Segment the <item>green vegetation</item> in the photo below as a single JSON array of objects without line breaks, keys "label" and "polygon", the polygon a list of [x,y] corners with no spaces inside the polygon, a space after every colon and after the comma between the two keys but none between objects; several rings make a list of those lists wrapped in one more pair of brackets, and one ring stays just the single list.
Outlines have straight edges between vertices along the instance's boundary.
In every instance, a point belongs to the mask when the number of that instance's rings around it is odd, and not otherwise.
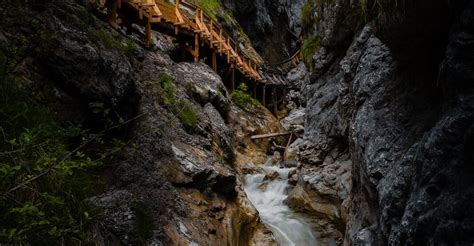
[{"label": "green vegetation", "polygon": [[159,76],[161,89],[159,97],[161,98],[162,102],[165,106],[171,106],[176,104],[176,90],[172,77],[168,74],[165,73]]},{"label": "green vegetation", "polygon": [[300,21],[302,26],[304,27],[308,27],[312,25],[314,22],[314,13],[313,13],[315,6],[315,0],[308,0],[303,7],[300,17]]},{"label": "green vegetation", "polygon": [[261,105],[259,101],[254,98],[250,95],[246,93],[248,90],[248,88],[246,84],[242,83],[243,84],[240,84],[238,89],[233,91],[231,94],[232,101],[239,107],[247,111],[251,110],[251,107],[261,107]]},{"label": "green vegetation", "polygon": [[221,0],[194,0],[193,3],[201,7],[205,13],[211,17],[214,21],[218,21],[217,17],[221,17],[226,23],[234,27],[237,23],[231,13],[223,8],[221,2]]},{"label": "green vegetation", "polygon": [[[91,242],[91,230],[96,227],[99,217],[99,212],[84,200],[99,192],[102,186],[95,174],[101,166],[123,147],[123,143],[107,135],[105,131],[94,133],[70,122],[59,122],[48,108],[38,103],[27,89],[23,87],[20,79],[12,75],[12,71],[29,55],[47,55],[51,48],[48,32],[39,20],[33,18],[19,22],[7,16],[11,12],[7,11],[1,15],[2,28],[14,30],[26,24],[31,32],[21,35],[15,35],[10,40],[10,45],[4,46],[0,45],[0,222],[0,244],[17,245],[33,244],[38,245],[67,245]],[[90,107],[106,125],[115,124],[108,118],[110,111],[97,102]]]},{"label": "green vegetation", "polygon": [[108,48],[120,51],[123,54],[129,56],[138,50],[139,46],[131,39],[125,37],[119,36],[114,36],[107,30],[95,22],[94,17],[88,12],[86,11],[79,11],[77,15],[81,19],[79,24],[81,28],[86,31],[88,37],[94,42],[98,44],[101,44]]},{"label": "green vegetation", "polygon": [[135,212],[136,216],[135,225],[136,235],[138,235],[141,244],[145,244],[147,239],[151,238],[153,235],[154,222],[153,219],[153,213],[151,209],[144,204],[140,203],[134,203],[131,207]]},{"label": "green vegetation", "polygon": [[95,42],[103,44],[105,47],[117,50],[126,55],[132,55],[138,48],[137,44],[132,40],[124,38],[119,38],[112,36],[109,32],[104,29],[91,27],[86,28],[88,36]]},{"label": "green vegetation", "polygon": [[179,101],[178,105],[178,109],[177,113],[178,117],[185,127],[188,129],[194,128],[196,126],[198,119],[198,117],[193,108],[191,104],[188,103],[183,101]]},{"label": "green vegetation", "polygon": [[160,102],[166,107],[172,111],[175,116],[179,119],[186,129],[190,130],[194,128],[197,124],[198,120],[198,116],[194,110],[191,104],[183,100],[177,98],[176,93],[176,88],[173,82],[172,77],[168,74],[165,73],[160,76],[160,85],[161,89],[158,95]]},{"label": "green vegetation", "polygon": [[301,49],[301,55],[303,60],[308,67],[312,68],[313,66],[313,58],[312,58],[314,54],[321,46],[319,37],[315,36],[307,39],[304,42]]},{"label": "green vegetation", "polygon": [[[87,242],[90,238],[87,234],[96,223],[98,213],[86,203],[85,199],[96,193],[100,185],[91,170],[98,167],[118,149],[109,150],[101,149],[103,142],[102,136],[98,134],[93,134],[79,127],[70,126],[64,127],[58,124],[48,109],[38,105],[24,89],[19,88],[14,78],[4,78],[0,88],[0,201],[0,243],[15,244],[32,243],[43,245],[67,244],[76,243],[80,241]],[[92,145],[97,152],[89,152],[86,147]]]},{"label": "green vegetation", "polygon": [[404,14],[407,8],[407,6],[411,2],[404,0],[359,0],[359,3],[361,10],[366,17],[373,17],[378,27],[382,27],[388,23],[395,20]]}]

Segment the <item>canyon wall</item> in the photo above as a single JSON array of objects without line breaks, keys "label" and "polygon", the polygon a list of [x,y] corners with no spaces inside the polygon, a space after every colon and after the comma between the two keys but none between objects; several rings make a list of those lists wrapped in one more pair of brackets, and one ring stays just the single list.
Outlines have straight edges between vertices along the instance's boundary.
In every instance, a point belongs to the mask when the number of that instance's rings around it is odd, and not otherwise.
[{"label": "canyon wall", "polygon": [[[330,237],[339,238],[340,234],[345,234],[343,244],[404,245],[466,245],[473,242],[474,218],[472,211],[474,170],[472,166],[473,128],[474,124],[473,61],[474,2],[464,1],[447,3],[443,1],[418,1],[384,13],[382,9],[365,9],[356,1],[323,1],[312,9],[317,21],[307,29],[307,36],[317,36],[319,43],[312,57],[311,82],[302,87],[306,111],[305,143],[299,147],[301,151],[300,158],[304,165],[298,185],[304,188],[313,200],[311,206],[299,209],[313,212],[317,217],[330,221],[336,230]],[[343,175],[350,169],[350,176]]]}]

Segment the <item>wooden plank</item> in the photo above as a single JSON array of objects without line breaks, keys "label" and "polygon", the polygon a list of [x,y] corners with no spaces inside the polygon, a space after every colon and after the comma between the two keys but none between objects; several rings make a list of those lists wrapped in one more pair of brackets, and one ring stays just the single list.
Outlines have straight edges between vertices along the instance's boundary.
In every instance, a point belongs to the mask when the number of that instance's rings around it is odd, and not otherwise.
[{"label": "wooden plank", "polygon": [[293,133],[290,131],[286,132],[284,132],[272,133],[267,134],[255,135],[251,136],[252,141],[253,140],[265,138],[273,138],[281,136],[291,135]]}]

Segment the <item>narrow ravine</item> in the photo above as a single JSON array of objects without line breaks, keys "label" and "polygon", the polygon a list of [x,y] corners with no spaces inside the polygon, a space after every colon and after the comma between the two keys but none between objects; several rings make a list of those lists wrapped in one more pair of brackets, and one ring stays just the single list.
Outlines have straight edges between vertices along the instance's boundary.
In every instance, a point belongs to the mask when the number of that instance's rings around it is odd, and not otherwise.
[{"label": "narrow ravine", "polygon": [[[311,229],[310,225],[298,214],[292,211],[284,202],[287,197],[289,187],[288,182],[288,174],[295,168],[283,168],[276,166],[272,166],[271,159],[261,166],[264,172],[253,174],[247,174],[245,177],[245,191],[249,199],[258,211],[263,222],[273,233],[279,245],[287,246],[306,246],[319,245],[315,236]],[[265,180],[266,173],[272,173],[277,172],[280,176],[272,180]]]}]

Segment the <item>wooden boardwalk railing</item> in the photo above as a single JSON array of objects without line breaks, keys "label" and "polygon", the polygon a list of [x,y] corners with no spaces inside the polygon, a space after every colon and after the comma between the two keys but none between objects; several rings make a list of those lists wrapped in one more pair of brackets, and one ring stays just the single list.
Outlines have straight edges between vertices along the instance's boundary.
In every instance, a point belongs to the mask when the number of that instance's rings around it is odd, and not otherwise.
[{"label": "wooden boardwalk railing", "polygon": [[[223,28],[204,12],[200,7],[188,2],[180,0],[175,0],[173,4],[166,0],[107,0],[112,2],[109,13],[109,22],[113,25],[117,23],[117,18],[120,14],[120,9],[127,5],[135,9],[138,14],[140,20],[146,22],[146,33],[147,45],[151,45],[153,41],[151,33],[153,24],[165,24],[172,27],[176,36],[182,32],[194,34],[194,47],[186,47],[186,50],[190,52],[194,57],[197,62],[199,59],[199,50],[200,44],[207,43],[213,51],[211,60],[213,69],[217,70],[217,62],[216,53],[226,56],[227,62],[231,67],[236,69],[246,77],[256,82],[263,80],[257,69],[260,64],[244,54]],[[107,4],[102,0],[103,5]]]}]

